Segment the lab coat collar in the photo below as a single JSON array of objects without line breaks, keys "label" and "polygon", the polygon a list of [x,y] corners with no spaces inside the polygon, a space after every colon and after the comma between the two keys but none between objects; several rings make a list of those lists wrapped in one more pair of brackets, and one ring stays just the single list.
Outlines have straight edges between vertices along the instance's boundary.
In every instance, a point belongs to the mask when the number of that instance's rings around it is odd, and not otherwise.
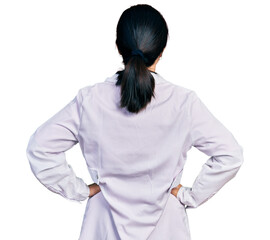
[{"label": "lab coat collar", "polygon": [[[151,72],[150,70],[150,72],[154,78],[155,82],[155,84],[159,84],[167,81],[159,74],[155,72]],[[118,74],[116,73],[112,75],[112,76],[105,79],[105,82],[111,82],[116,83]]]}]

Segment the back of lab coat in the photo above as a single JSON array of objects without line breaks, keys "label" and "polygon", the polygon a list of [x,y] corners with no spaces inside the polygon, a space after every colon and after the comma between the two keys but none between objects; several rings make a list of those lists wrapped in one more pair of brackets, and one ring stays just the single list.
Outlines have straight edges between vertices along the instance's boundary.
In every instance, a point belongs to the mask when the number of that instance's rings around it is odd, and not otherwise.
[{"label": "back of lab coat", "polygon": [[[70,200],[81,201],[88,199],[80,236],[80,240],[93,239],[121,239],[125,240],[166,239],[190,239],[186,208],[196,208],[213,196],[223,185],[235,176],[243,161],[243,149],[238,143],[230,131],[218,120],[212,114],[194,91],[172,83],[166,80],[159,74],[151,73],[155,80],[155,96],[143,111],[136,114],[119,107],[120,103],[120,87],[115,85],[117,78],[117,73],[101,82],[81,88],[73,100],[69,102],[66,106],[44,123],[33,133],[28,144],[27,153],[31,168],[34,174],[41,183],[50,190]],[[181,186],[176,199],[170,192],[172,188],[180,183],[188,151],[193,145],[210,157],[202,168],[192,187]],[[100,186],[101,192],[89,199],[89,187],[81,178],[77,177],[65,157],[65,151],[79,143],[90,174],[94,182]],[[166,222],[177,217],[184,220],[167,226]],[[173,234],[170,238],[166,238],[166,233]]]}]

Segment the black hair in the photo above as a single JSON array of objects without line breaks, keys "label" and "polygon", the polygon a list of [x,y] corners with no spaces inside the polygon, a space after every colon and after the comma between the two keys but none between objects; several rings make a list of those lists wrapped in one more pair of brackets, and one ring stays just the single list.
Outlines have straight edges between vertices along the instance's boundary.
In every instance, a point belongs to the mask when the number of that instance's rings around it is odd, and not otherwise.
[{"label": "black hair", "polygon": [[[118,22],[116,34],[117,35],[116,44],[119,52],[123,58],[123,62],[125,66],[124,70],[118,71],[116,86],[121,85],[121,101],[120,105],[122,108],[126,107],[129,112],[136,113],[145,108],[151,100],[152,96],[155,98],[155,81],[148,67],[152,66],[156,60],[163,51],[166,46],[168,37],[168,29],[167,24],[161,13],[151,6],[146,4],[139,4],[130,7],[123,12]],[[137,56],[131,53],[137,52]]]}]

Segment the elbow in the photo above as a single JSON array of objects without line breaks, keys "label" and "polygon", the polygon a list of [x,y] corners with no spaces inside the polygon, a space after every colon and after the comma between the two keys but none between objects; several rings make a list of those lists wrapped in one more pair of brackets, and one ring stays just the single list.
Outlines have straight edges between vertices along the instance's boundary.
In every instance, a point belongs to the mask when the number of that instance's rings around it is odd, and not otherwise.
[{"label": "elbow", "polygon": [[239,169],[242,165],[244,161],[243,151],[243,147],[241,145],[237,144],[233,151],[228,155],[230,155],[230,159],[231,159],[229,164],[230,164],[232,168],[237,169]]},{"label": "elbow", "polygon": [[243,147],[239,145],[237,151],[237,153],[236,154],[232,154],[231,157],[231,158],[233,162],[231,162],[231,166],[230,168],[233,173],[233,177],[232,175],[233,178],[237,173],[243,164],[244,160],[243,151]]},{"label": "elbow", "polygon": [[35,170],[33,161],[34,151],[30,145],[29,144],[26,150],[26,154],[28,161],[29,164],[32,172],[36,177],[37,174]]},{"label": "elbow", "polygon": [[26,154],[31,170],[33,174],[37,177],[37,175],[39,171],[37,164],[38,164],[38,160],[36,154],[37,149],[36,149],[34,140],[33,135],[31,136],[26,149]]},{"label": "elbow", "polygon": [[31,141],[31,137],[30,139],[27,146],[26,151],[26,155],[29,163],[32,168],[31,160],[33,155],[34,150],[33,149],[33,145]]},{"label": "elbow", "polygon": [[244,161],[243,148],[240,144],[239,146],[239,153],[237,158],[239,169],[241,167]]}]

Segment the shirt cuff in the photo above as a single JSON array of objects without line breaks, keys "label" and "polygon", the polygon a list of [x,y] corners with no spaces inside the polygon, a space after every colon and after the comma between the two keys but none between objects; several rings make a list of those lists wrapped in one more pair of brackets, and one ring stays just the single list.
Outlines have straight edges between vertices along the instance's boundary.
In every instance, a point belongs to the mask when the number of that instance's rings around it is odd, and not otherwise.
[{"label": "shirt cuff", "polygon": [[177,199],[183,204],[183,202],[181,200],[183,195],[184,187],[185,186],[181,186],[181,187],[178,191],[177,195]]},{"label": "shirt cuff", "polygon": [[189,194],[189,192],[191,189],[190,187],[186,187],[182,186],[178,191],[177,196],[177,198],[183,205],[187,205],[188,207],[186,199],[188,199],[187,194]]},{"label": "shirt cuff", "polygon": [[90,189],[88,185],[86,184],[84,185],[86,186],[85,189],[82,194],[81,194],[83,199],[81,200],[83,200],[87,199],[90,195]]}]

